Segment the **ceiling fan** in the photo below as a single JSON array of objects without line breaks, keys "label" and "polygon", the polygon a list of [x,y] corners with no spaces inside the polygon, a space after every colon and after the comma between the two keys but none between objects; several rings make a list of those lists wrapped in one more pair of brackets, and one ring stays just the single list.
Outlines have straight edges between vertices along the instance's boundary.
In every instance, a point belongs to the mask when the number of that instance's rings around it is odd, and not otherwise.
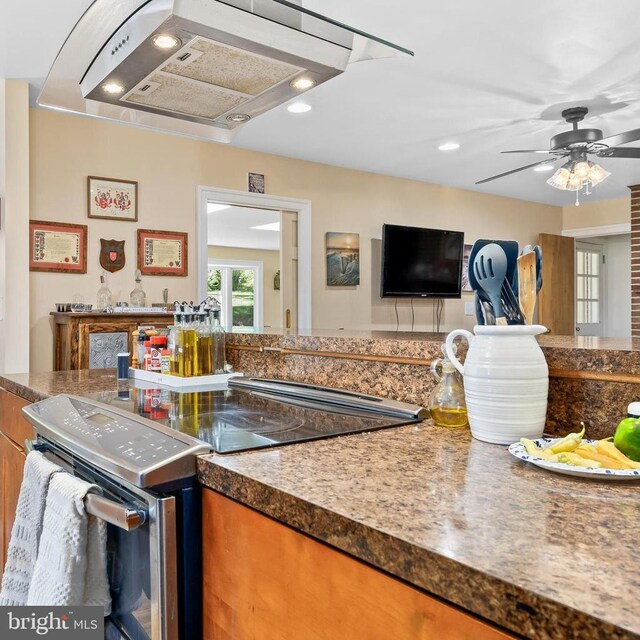
[{"label": "ceiling fan", "polygon": [[587,107],[574,107],[562,111],[561,115],[574,128],[551,137],[549,150],[521,150],[505,151],[501,153],[531,153],[546,154],[552,157],[483,179],[475,184],[481,184],[541,165],[552,165],[559,160],[566,158],[567,160],[547,182],[557,188],[576,192],[584,187],[594,186],[610,175],[606,170],[589,160],[589,156],[601,158],[640,158],[640,148],[620,148],[620,146],[640,139],[640,128],[610,136],[604,138],[601,129],[590,128],[578,129],[578,122],[582,121],[588,112]]}]

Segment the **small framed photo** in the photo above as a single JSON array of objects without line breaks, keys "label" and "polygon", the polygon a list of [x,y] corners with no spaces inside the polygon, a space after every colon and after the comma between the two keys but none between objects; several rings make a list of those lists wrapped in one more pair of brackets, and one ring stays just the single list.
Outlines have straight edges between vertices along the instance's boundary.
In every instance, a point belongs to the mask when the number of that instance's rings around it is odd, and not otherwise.
[{"label": "small framed photo", "polygon": [[359,233],[326,232],[325,241],[327,272],[327,286],[356,286],[360,284]]},{"label": "small framed photo", "polygon": [[262,174],[252,173],[248,173],[248,191],[254,193],[265,194],[265,176]]},{"label": "small framed photo", "polygon": [[87,189],[88,193],[88,217],[113,220],[138,221],[138,183],[134,181],[89,176]]},{"label": "small framed photo", "polygon": [[53,222],[30,220],[29,224],[30,232],[30,254],[29,265],[30,271],[57,272],[85,274],[87,270],[87,226],[72,224]]},{"label": "small framed photo", "polygon": [[143,229],[138,229],[137,234],[137,263],[142,275],[183,276],[188,276],[188,234],[183,232],[162,231]]}]

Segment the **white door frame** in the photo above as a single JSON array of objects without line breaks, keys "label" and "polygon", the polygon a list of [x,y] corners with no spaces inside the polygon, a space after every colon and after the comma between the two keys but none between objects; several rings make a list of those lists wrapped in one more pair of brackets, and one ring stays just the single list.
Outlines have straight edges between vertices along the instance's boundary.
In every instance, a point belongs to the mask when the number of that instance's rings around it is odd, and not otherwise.
[{"label": "white door frame", "polygon": [[298,218],[298,327],[302,329],[312,329],[312,263],[311,254],[312,232],[312,201],[212,187],[199,186],[197,190],[197,224],[196,228],[198,253],[197,258],[198,271],[197,278],[198,295],[200,299],[206,298],[207,290],[208,242],[207,233],[207,201],[213,201],[233,205],[279,210],[297,211]]},{"label": "white door frame", "polygon": [[631,232],[631,222],[627,223],[623,223],[591,227],[578,228],[563,230],[561,233],[562,236],[578,238],[587,238],[591,237],[615,235],[627,234]]}]

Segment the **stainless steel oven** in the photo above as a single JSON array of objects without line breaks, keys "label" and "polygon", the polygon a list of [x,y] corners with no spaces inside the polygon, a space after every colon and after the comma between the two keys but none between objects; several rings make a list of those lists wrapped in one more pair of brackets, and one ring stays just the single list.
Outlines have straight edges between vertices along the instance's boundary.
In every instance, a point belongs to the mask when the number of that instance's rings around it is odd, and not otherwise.
[{"label": "stainless steel oven", "polygon": [[128,412],[71,396],[57,396],[26,407],[23,411],[35,428],[36,438],[30,445],[70,472],[101,487],[102,495],[88,496],[86,502],[87,511],[107,521],[109,578],[112,600],[112,613],[105,622],[105,637],[109,640],[188,640],[201,638],[201,544],[199,492],[195,477],[197,455],[211,451],[210,447],[200,441],[162,426],[149,424]]}]

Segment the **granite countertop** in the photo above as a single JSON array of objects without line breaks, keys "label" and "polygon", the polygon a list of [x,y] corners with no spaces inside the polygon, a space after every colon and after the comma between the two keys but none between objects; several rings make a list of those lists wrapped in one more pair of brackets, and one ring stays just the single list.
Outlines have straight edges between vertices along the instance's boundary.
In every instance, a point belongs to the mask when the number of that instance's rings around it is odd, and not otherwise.
[{"label": "granite countertop", "polygon": [[634,483],[586,480],[553,474],[514,459],[504,447],[473,441],[468,431],[451,430],[424,424],[228,456],[212,455],[199,459],[199,477],[203,484],[512,631],[535,639],[622,639],[640,637],[636,598],[640,590],[640,557],[637,552],[637,524],[640,513],[640,486]]},{"label": "granite countertop", "polygon": [[[518,634],[535,639],[576,639],[619,640],[640,637],[640,623],[635,598],[640,589],[640,565],[636,528],[640,513],[640,484],[629,482],[593,481],[552,474],[512,458],[504,447],[473,441],[469,432],[437,428],[428,423],[229,456],[209,455],[199,460],[199,479],[205,485]],[[0,375],[0,386],[30,401],[65,392],[108,400],[134,381],[117,382],[114,370],[82,371]]]}]

